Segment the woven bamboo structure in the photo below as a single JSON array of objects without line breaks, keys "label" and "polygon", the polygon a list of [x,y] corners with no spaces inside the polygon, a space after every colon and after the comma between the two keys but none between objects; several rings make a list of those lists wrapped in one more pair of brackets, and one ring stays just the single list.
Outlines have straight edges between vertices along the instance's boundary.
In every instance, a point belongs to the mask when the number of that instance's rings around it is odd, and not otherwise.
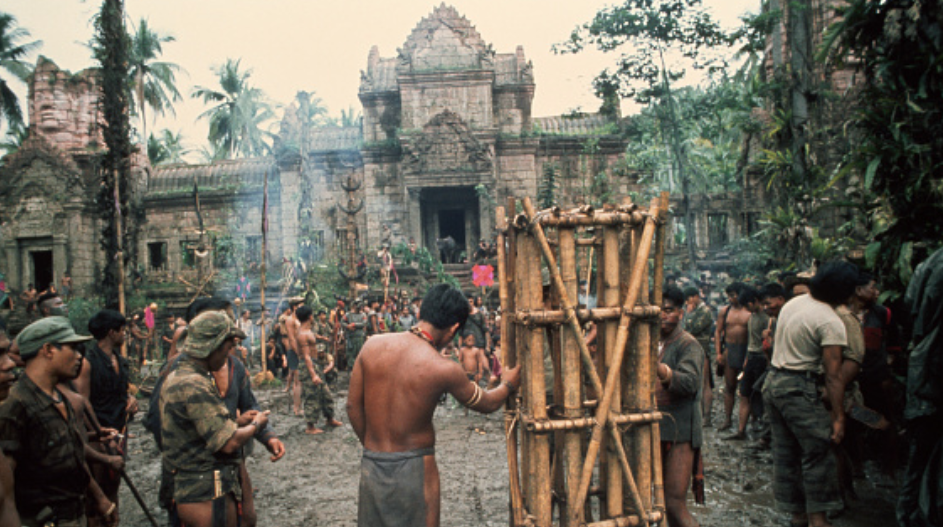
[{"label": "woven bamboo structure", "polygon": [[[510,488],[510,526],[614,527],[657,524],[664,516],[658,413],[654,396],[654,374],[663,279],[664,223],[669,202],[665,193],[644,209],[627,199],[619,206],[596,211],[592,208],[536,210],[528,198],[497,208],[498,246],[498,275],[500,284],[502,360],[507,367],[522,364],[522,384],[519,399],[508,401],[505,417]],[[590,309],[578,305],[578,279],[592,276],[598,307]],[[596,324],[596,344],[593,350],[586,340],[587,323]]]}]

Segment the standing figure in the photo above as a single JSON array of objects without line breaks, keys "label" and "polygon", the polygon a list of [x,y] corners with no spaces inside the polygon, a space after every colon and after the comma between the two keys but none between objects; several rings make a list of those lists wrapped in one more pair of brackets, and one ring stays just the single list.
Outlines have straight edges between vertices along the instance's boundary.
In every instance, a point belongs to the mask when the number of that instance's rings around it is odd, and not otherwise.
[{"label": "standing figure", "polygon": [[302,306],[295,312],[300,325],[297,337],[300,354],[299,378],[302,387],[304,404],[304,415],[307,422],[305,433],[312,435],[320,434],[325,431],[316,426],[322,414],[325,418],[328,426],[335,427],[343,425],[334,418],[334,400],[317,361],[317,352],[320,342],[313,328],[313,310],[307,306]]},{"label": "standing figure", "polygon": [[[770,418],[774,467],[774,498],[778,508],[791,514],[791,523],[820,527],[828,526],[826,512],[842,508],[835,458],[832,454],[832,443],[840,443],[844,435],[845,419],[843,400],[845,387],[842,377],[842,350],[848,343],[845,327],[835,310],[838,306],[848,302],[856,287],[858,272],[854,265],[846,262],[829,262],[820,267],[810,282],[810,293],[793,298],[782,307],[777,320],[770,371],[762,391]],[[820,395],[820,388],[824,386],[830,406],[827,410]]]},{"label": "standing figure", "polygon": [[363,346],[366,336],[367,318],[362,311],[362,300],[355,300],[352,306],[352,311],[346,314],[343,318],[343,322],[347,332],[347,358],[348,364],[352,368]]},{"label": "standing figure", "polygon": [[725,290],[729,304],[719,310],[714,342],[717,364],[723,365],[724,389],[724,420],[718,430],[728,430],[732,425],[731,417],[736,400],[737,381],[746,360],[748,341],[748,331],[747,324],[751,314],[739,301],[739,294],[744,285],[736,282],[727,286]]},{"label": "standing figure", "polygon": [[411,332],[382,335],[369,339],[356,362],[351,376],[347,412],[352,426],[364,448],[361,469],[357,524],[362,527],[389,526],[438,527],[440,499],[438,470],[435,458],[435,431],[431,420],[441,395],[449,393],[467,407],[482,413],[496,411],[519,386],[519,367],[506,371],[501,383],[496,389],[485,391],[468,379],[460,365],[441,356],[438,350],[446,346],[456,335],[468,316],[469,305],[461,291],[444,283],[431,287],[423,302],[419,323]]},{"label": "standing figure", "polygon": [[229,316],[219,311],[209,311],[198,316],[190,323],[184,355],[175,369],[167,376],[160,394],[159,403],[161,422],[162,458],[173,474],[173,497],[181,522],[190,527],[235,527],[237,523],[237,502],[243,499],[240,474],[240,451],[268,421],[268,412],[245,411],[236,419],[222,400],[211,373],[219,370],[226,364],[237,337],[244,338]]},{"label": "standing figure", "polygon": [[684,296],[681,290],[673,285],[665,288],[661,316],[661,337],[656,374],[657,378],[656,395],[659,410],[665,415],[660,422],[661,432],[662,467],[668,527],[694,527],[699,524],[688,511],[686,500],[692,474],[697,468],[694,486],[696,503],[704,503],[703,464],[701,460],[702,430],[700,397],[703,384],[704,352],[697,340],[682,328],[681,321],[684,304]]}]

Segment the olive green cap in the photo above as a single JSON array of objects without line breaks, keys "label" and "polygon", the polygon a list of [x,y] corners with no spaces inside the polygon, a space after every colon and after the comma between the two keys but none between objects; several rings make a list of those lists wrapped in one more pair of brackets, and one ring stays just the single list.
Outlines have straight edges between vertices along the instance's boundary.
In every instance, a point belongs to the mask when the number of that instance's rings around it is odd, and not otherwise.
[{"label": "olive green cap", "polygon": [[54,316],[41,319],[29,325],[20,332],[16,339],[22,359],[28,360],[37,355],[42,346],[48,343],[55,344],[74,344],[94,340],[89,336],[83,336],[76,334],[68,318],[60,316]]},{"label": "olive green cap", "polygon": [[245,338],[246,334],[235,326],[231,318],[224,311],[208,311],[202,313],[192,320],[188,327],[187,334],[187,344],[184,352],[193,358],[204,359],[217,349],[229,338]]}]

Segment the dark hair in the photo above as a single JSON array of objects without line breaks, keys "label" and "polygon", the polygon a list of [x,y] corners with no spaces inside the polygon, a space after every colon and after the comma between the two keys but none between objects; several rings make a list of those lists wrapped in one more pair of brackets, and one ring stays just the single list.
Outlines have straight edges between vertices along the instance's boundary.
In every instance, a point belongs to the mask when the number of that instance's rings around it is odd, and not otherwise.
[{"label": "dark hair", "polygon": [[127,320],[120,312],[109,309],[102,309],[92,316],[88,323],[88,329],[92,336],[97,340],[101,340],[107,337],[111,330],[119,330],[127,324]]},{"label": "dark hair", "polygon": [[785,299],[787,295],[785,289],[779,284],[774,282],[767,284],[761,288],[759,292],[759,296],[760,300],[764,300],[768,298],[773,298],[780,297]]},{"label": "dark hair", "polygon": [[671,302],[675,307],[682,307],[684,304],[685,297],[681,289],[676,286],[669,286],[664,289],[663,295],[663,300]]},{"label": "dark hair", "polygon": [[682,290],[684,298],[687,299],[691,297],[700,295],[700,291],[695,287],[691,286],[687,286]]},{"label": "dark hair", "polygon": [[731,293],[735,293],[739,296],[741,292],[746,286],[741,282],[733,282],[727,285],[725,289],[725,293],[729,294]]},{"label": "dark hair", "polygon": [[857,266],[849,262],[843,261],[834,261],[825,263],[821,266],[811,280],[809,286],[812,297],[820,301],[834,305],[843,304],[855,293],[859,278],[859,271]]},{"label": "dark hair", "polygon": [[41,307],[43,303],[49,300],[60,297],[60,294],[57,292],[48,291],[37,298],[36,305]]},{"label": "dark hair", "polygon": [[455,324],[459,323],[459,331],[463,328],[470,312],[470,307],[464,294],[458,289],[448,284],[437,284],[430,288],[422,300],[420,311],[420,320],[428,322],[438,329],[446,329]]},{"label": "dark hair", "polygon": [[215,310],[224,310],[230,307],[231,303],[226,299],[218,297],[202,297],[192,302],[188,307],[185,315],[185,319],[187,323],[191,322],[197,316],[203,312]]},{"label": "dark hair", "polygon": [[756,290],[749,286],[744,285],[740,290],[738,296],[738,303],[742,305],[746,305],[750,303],[755,302],[759,300],[759,296]]},{"label": "dark hair", "polygon": [[307,321],[312,317],[313,311],[310,307],[306,305],[301,305],[303,306],[296,308],[295,315],[299,322],[303,323]]}]

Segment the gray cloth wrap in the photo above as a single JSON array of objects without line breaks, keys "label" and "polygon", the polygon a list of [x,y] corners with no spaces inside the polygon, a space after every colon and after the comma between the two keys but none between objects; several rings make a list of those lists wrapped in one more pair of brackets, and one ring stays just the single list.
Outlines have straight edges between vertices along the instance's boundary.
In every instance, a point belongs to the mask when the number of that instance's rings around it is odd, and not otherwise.
[{"label": "gray cloth wrap", "polygon": [[434,446],[411,451],[390,453],[386,452],[376,452],[364,449],[361,465],[361,477],[359,489],[358,520],[358,527],[412,527],[425,525],[427,509],[424,490],[425,474],[424,457],[435,454]]}]

